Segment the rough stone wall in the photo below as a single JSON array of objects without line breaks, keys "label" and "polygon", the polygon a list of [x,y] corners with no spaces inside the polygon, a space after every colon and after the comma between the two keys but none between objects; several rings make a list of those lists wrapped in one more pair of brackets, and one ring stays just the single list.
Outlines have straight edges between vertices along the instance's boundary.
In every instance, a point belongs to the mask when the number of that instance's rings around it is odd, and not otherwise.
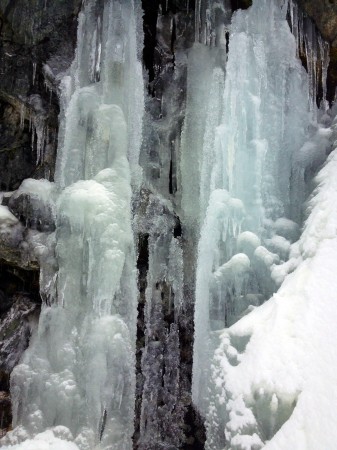
[{"label": "rough stone wall", "polygon": [[[53,179],[57,140],[58,114],[58,82],[62,74],[68,67],[73,58],[76,41],[77,15],[82,0],[59,0],[55,1],[41,0],[0,0],[0,165],[0,190],[7,191],[17,189],[22,180],[29,177]],[[43,131],[44,157],[37,158],[38,134]]]},{"label": "rough stone wall", "polygon": [[313,19],[317,27],[320,31],[324,39],[328,41],[333,47],[337,47],[337,0],[299,0],[299,4],[308,15],[310,17]]},{"label": "rough stone wall", "polygon": [[332,102],[335,98],[335,92],[337,85],[337,0],[298,0],[299,5],[308,16],[312,19],[322,36],[330,45],[330,64],[328,72],[328,99]]}]

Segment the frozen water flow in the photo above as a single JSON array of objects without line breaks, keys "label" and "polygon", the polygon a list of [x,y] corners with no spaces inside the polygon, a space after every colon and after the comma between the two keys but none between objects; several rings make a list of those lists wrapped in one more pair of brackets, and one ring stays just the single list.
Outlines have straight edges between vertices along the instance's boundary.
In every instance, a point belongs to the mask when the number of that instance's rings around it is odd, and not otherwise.
[{"label": "frozen water flow", "polygon": [[[241,362],[245,357],[254,359],[253,352],[249,353],[252,330],[248,327],[233,336],[231,330],[236,330],[236,322],[254,324],[249,320],[268,308],[259,306],[270,297],[290,272],[301,270],[301,257],[295,243],[299,238],[304,202],[309,192],[307,181],[314,170],[323,163],[332,130],[317,126],[317,110],[316,101],[320,75],[323,92],[323,109],[328,108],[325,101],[328,54],[326,45],[317,35],[313,25],[303,18],[294,4],[279,0],[259,0],[247,11],[237,10],[231,22],[228,58],[225,67],[216,53],[218,49],[204,47],[198,52],[202,68],[196,71],[194,59],[198,44],[191,50],[187,83],[192,98],[187,97],[187,110],[182,143],[184,152],[182,156],[182,204],[189,226],[200,231],[197,259],[194,356],[192,393],[194,402],[206,420],[207,437],[206,448],[216,450],[227,448],[259,449],[272,437],[290,416],[296,404],[300,388],[293,382],[294,388],[273,390],[267,376],[256,386],[245,380],[245,367]],[[304,69],[298,57],[303,48],[307,54],[308,72]],[[254,363],[252,374],[259,371],[259,365]],[[293,33],[288,25],[288,10]],[[198,123],[196,132],[190,124]],[[240,373],[237,387],[235,376]],[[261,341],[260,355],[264,353]],[[218,331],[230,327],[228,332]],[[275,340],[274,351],[278,348]],[[287,382],[281,378],[280,384]]]},{"label": "frozen water flow", "polygon": [[[14,423],[16,429],[5,438],[4,445],[15,443],[15,448],[82,449],[130,449],[132,445],[135,385],[135,352],[137,297],[135,254],[131,218],[131,185],[139,183],[138,157],[140,144],[143,104],[143,84],[138,45],[139,39],[138,10],[132,1],[107,0],[104,4],[95,0],[89,0],[80,14],[76,57],[69,77],[64,80],[62,107],[64,114],[61,125],[56,178],[57,199],[56,204],[56,253],[58,269],[51,270],[50,262],[41,257],[42,270],[49,280],[50,294],[42,309],[38,329],[34,335],[20,365],[16,367],[11,380]],[[28,192],[42,201],[51,196],[50,188],[40,181],[27,180],[15,195],[19,196]],[[37,137],[38,159],[42,159],[43,125],[33,119]],[[31,236],[31,244],[37,248],[40,244],[38,236]],[[67,426],[67,433],[58,435],[59,426]],[[4,210],[2,216],[13,217]]]}]

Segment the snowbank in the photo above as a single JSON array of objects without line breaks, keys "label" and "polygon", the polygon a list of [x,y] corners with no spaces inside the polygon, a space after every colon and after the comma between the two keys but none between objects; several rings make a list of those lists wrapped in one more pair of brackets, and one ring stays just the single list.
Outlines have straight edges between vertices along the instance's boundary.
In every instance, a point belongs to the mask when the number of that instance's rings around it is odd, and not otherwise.
[{"label": "snowbank", "polygon": [[337,149],[330,156],[327,163],[317,177],[318,187],[310,205],[311,211],[298,245],[302,260],[294,271],[286,277],[281,287],[271,300],[254,310],[231,327],[219,333],[220,344],[214,354],[212,372],[216,393],[217,414],[222,423],[226,423],[225,434],[231,449],[257,449],[262,447],[267,450],[285,449],[302,450],[332,449],[336,447],[337,435],[335,408],[337,401],[336,369],[337,365],[337,279],[336,275],[337,259]]},{"label": "snowbank", "polygon": [[27,437],[25,430],[20,427],[17,428],[14,433],[8,433],[5,439],[8,441],[8,445],[1,446],[2,450],[79,450],[78,446],[68,440],[72,438],[70,431],[66,427],[58,426],[52,430],[50,429],[38,434],[32,439],[27,439],[20,443],[14,443]]}]

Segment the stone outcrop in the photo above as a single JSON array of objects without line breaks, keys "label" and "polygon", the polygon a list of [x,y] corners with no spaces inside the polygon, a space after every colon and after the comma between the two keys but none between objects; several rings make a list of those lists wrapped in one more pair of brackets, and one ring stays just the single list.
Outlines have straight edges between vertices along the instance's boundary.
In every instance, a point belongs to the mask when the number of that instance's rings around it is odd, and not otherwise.
[{"label": "stone outcrop", "polygon": [[323,37],[326,40],[333,46],[331,47],[337,47],[337,4],[336,0],[299,0],[299,4],[307,14],[308,16],[312,18]]}]

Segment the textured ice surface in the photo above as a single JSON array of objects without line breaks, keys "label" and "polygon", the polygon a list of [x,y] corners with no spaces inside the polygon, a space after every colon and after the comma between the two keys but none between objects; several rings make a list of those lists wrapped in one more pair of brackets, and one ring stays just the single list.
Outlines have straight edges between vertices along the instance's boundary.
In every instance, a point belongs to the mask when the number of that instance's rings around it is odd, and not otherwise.
[{"label": "textured ice surface", "polygon": [[[284,449],[313,450],[319,448],[334,448],[337,438],[334,409],[337,399],[337,388],[335,378],[335,369],[337,362],[335,343],[337,336],[335,324],[337,319],[336,306],[336,282],[335,271],[337,256],[337,239],[336,235],[337,217],[335,208],[337,192],[336,172],[337,168],[337,150],[329,156],[328,162],[317,177],[317,188],[310,204],[311,211],[299,242],[301,261],[292,274],[287,276],[279,291],[266,303],[253,311],[230,328],[219,334],[219,344],[212,361],[212,376],[215,387],[216,405],[225,405],[223,409],[224,416],[217,418],[224,426],[229,448],[237,448],[235,442],[246,442],[246,448],[255,448],[252,429],[259,435],[265,449]],[[242,422],[242,416],[251,417],[250,426]],[[241,410],[236,409],[238,401],[241,405]]]},{"label": "textured ice surface", "polygon": [[[211,346],[209,330],[229,325],[239,318],[250,304],[251,295],[266,299],[277,289],[270,272],[281,260],[277,252],[284,253],[284,248],[271,248],[270,241],[275,234],[294,241],[299,227],[287,217],[300,211],[305,189],[304,171],[294,180],[293,173],[299,169],[293,163],[294,156],[309,136],[308,129],[312,119],[307,100],[308,92],[308,77],[296,55],[296,43],[286,20],[287,6],[275,0],[255,2],[248,11],[239,10],[234,14],[230,28],[229,52],[224,74],[213,53],[224,49],[202,48],[199,53],[203,60],[202,69],[199,73],[193,65],[197,46],[192,50],[188,89],[197,91],[191,101],[188,97],[184,139],[193,145],[193,153],[186,150],[182,163],[182,171],[189,169],[189,173],[183,181],[182,209],[191,223],[200,223],[201,235],[199,244],[196,286],[196,321],[193,388],[194,401],[203,409],[202,405],[207,376],[207,347]],[[224,286],[210,289],[211,281],[220,266],[226,265],[235,254],[243,251],[251,261],[244,277],[234,272]],[[191,117],[197,124],[197,135],[190,124]],[[197,90],[200,76],[204,77],[202,90]]]},{"label": "textured ice surface", "polygon": [[[305,252],[309,255],[317,249],[312,239],[296,242],[299,237],[304,204],[311,187],[308,182],[325,159],[332,130],[316,124],[317,112],[315,101],[317,81],[312,79],[313,67],[306,73],[297,56],[298,38],[291,33],[287,20],[288,2],[273,0],[261,0],[245,11],[239,10],[234,14],[230,28],[229,52],[225,68],[216,56],[216,49],[203,47],[200,53],[203,63],[199,73],[194,70],[196,46],[192,49],[188,87],[195,97],[187,100],[187,112],[184,128],[185,142],[191,143],[182,159],[182,171],[189,169],[183,188],[182,204],[189,223],[200,228],[196,281],[195,332],[192,399],[206,419],[207,449],[259,449],[274,436],[291,415],[299,399],[300,381],[306,375],[307,362],[301,360],[304,341],[293,339],[284,330],[305,335],[306,325],[300,322],[308,278],[303,276],[307,262],[301,262]],[[279,448],[307,448],[300,438]],[[314,211],[317,235],[329,216],[318,217]],[[312,57],[318,57],[318,50],[308,48],[316,40],[310,35],[305,45]],[[282,319],[275,319],[277,312],[270,313],[273,304],[282,303]],[[272,300],[261,306],[277,289],[285,278],[282,287]],[[209,82],[198,91],[200,77]],[[294,353],[289,357],[287,347],[294,342]],[[255,336],[260,336],[259,347],[252,347]],[[198,122],[198,132],[193,133],[192,121]],[[202,118],[198,108],[202,104],[205,113]],[[275,331],[275,339],[269,338],[270,329]],[[301,307],[293,300],[299,295]],[[195,194],[198,203],[191,201]]]},{"label": "textured ice surface", "polygon": [[[139,40],[138,11],[132,1],[109,0],[103,3],[91,0],[86,2],[79,18],[78,45],[70,76],[63,81],[62,109],[65,115],[61,121],[56,178],[56,236],[50,235],[44,240],[38,234],[31,232],[30,243],[39,254],[43,277],[42,289],[48,292],[41,312],[39,325],[21,362],[15,369],[11,379],[14,425],[13,438],[18,437],[19,441],[36,436],[34,440],[24,442],[20,448],[72,449],[91,450],[95,448],[124,450],[132,447],[135,383],[135,349],[137,302],[136,268],[133,235],[131,224],[131,186],[139,175],[138,159],[142,122],[143,84],[138,45]],[[16,195],[27,193],[41,201],[50,196],[46,182],[27,180]],[[54,431],[41,432],[56,425],[68,427],[68,435],[56,435]],[[56,262],[47,257],[56,245]],[[60,439],[73,440],[75,444],[61,443]]]},{"label": "textured ice surface", "polygon": [[16,198],[23,194],[26,194],[30,196],[35,196],[45,201],[49,200],[52,194],[53,184],[48,181],[44,179],[37,180],[29,178],[24,180],[13,196],[15,198]]}]

